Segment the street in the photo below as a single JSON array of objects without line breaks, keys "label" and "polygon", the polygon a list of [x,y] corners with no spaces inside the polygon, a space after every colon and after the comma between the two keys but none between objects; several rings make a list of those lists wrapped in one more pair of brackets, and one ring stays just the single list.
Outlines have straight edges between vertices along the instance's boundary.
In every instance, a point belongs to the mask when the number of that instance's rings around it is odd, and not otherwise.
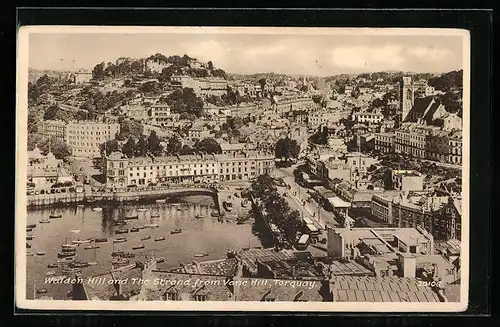
[{"label": "street", "polygon": [[290,190],[286,187],[278,187],[280,194],[286,193],[287,195],[285,198],[292,209],[299,211],[303,217],[309,218],[315,223],[316,227],[320,228],[324,230],[326,225],[338,228],[339,224],[335,219],[333,213],[325,210],[317,202],[312,199],[307,203],[307,199],[311,196],[306,192],[310,189],[299,186],[295,181],[293,171],[297,168],[298,164],[285,168],[277,168],[274,173],[274,177],[279,178],[281,177],[287,185],[290,185]]}]

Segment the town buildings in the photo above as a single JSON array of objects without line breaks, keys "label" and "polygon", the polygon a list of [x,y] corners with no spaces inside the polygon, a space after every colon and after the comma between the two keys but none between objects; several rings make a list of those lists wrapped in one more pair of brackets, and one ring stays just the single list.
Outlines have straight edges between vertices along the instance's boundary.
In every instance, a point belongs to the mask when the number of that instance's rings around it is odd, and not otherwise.
[{"label": "town buildings", "polygon": [[416,171],[412,170],[391,170],[391,180],[393,189],[401,191],[419,191],[423,190],[423,178],[422,174]]},{"label": "town buildings", "polygon": [[227,93],[228,88],[228,84],[227,80],[220,78],[211,77],[203,78],[197,78],[186,75],[175,75],[170,78],[177,85],[183,88],[192,88],[195,93],[199,96],[203,97],[216,96],[221,96]]},{"label": "town buildings", "polygon": [[89,83],[92,78],[92,72],[85,70],[82,69],[72,74],[72,82],[75,84],[84,84]]},{"label": "town buildings", "polygon": [[49,137],[54,137],[61,140],[65,140],[66,134],[66,129],[67,123],[63,121],[45,120],[44,120],[40,122],[39,128],[39,132],[42,136]]},{"label": "town buildings", "polygon": [[144,69],[147,70],[152,71],[150,72],[160,73],[164,70],[163,69],[173,65],[165,61],[163,61],[156,59],[147,59],[145,62]]},{"label": "town buildings", "polygon": [[183,183],[206,182],[233,180],[247,180],[262,174],[270,173],[274,166],[274,155],[256,152],[250,152],[242,154],[224,155],[186,155],[167,157],[148,157],[126,158],[120,153],[116,152],[105,158],[106,176],[107,183],[119,187],[124,187],[128,185],[141,185],[146,186],[152,183]]},{"label": "town buildings", "polygon": [[82,121],[78,122],[69,122],[66,128],[66,142],[72,151],[72,154],[76,157],[100,157],[100,145],[107,141],[114,139],[117,133],[119,133],[120,127],[119,123],[107,123],[88,121]]},{"label": "town buildings", "polygon": [[352,120],[353,120],[359,123],[379,124],[383,119],[384,118],[383,114],[374,112],[357,112],[352,114]]}]

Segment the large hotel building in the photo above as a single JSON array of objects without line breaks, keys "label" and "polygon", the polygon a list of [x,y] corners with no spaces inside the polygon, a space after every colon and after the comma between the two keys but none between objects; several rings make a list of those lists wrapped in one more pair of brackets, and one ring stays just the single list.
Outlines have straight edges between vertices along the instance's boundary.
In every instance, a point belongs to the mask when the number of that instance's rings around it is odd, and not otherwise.
[{"label": "large hotel building", "polygon": [[106,141],[114,139],[116,134],[119,132],[120,126],[118,123],[103,123],[97,122],[84,121],[80,122],[71,122],[66,125],[66,142],[72,150],[72,154],[77,157],[100,157],[100,145]]},{"label": "large hotel building", "polygon": [[247,180],[262,174],[270,173],[274,166],[274,155],[260,152],[252,152],[229,155],[218,154],[212,155],[190,155],[159,157],[152,158],[148,157],[126,158],[118,151],[105,158],[106,176],[107,183],[118,187],[124,187],[128,185],[147,185],[151,183],[161,183],[165,182],[172,183],[207,182],[237,180]]}]

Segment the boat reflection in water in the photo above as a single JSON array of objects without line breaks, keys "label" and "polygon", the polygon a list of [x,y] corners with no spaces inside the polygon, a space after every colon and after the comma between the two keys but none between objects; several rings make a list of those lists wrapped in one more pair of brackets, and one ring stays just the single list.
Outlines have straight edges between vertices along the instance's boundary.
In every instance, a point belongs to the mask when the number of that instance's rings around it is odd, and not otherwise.
[{"label": "boat reflection in water", "polygon": [[[168,201],[149,204],[141,203],[141,207],[127,204],[100,206],[101,210],[93,210],[92,206],[58,209],[57,213],[62,215],[63,219],[51,219],[47,223],[35,224],[45,219],[52,213],[52,209],[28,211],[27,226],[32,229],[33,238],[30,242],[32,252],[27,254],[27,281],[35,279],[44,280],[48,271],[55,271],[57,276],[81,271],[83,276],[92,276],[102,274],[144,261],[146,256],[153,256],[158,259],[161,270],[177,267],[180,262],[191,262],[195,256],[209,260],[224,258],[228,248],[242,249],[249,246],[249,241],[254,246],[261,246],[259,239],[252,234],[252,226],[237,226],[233,224],[218,222],[217,210],[211,197],[205,196],[183,198],[176,206]],[[47,284],[48,295],[56,299],[67,299],[67,293],[72,287],[62,284]],[[33,284],[27,282],[26,293],[27,298],[33,298]],[[115,230],[129,230],[127,234],[115,234]],[[45,252],[45,255],[33,256],[38,252]],[[49,263],[52,268],[48,269]]]}]

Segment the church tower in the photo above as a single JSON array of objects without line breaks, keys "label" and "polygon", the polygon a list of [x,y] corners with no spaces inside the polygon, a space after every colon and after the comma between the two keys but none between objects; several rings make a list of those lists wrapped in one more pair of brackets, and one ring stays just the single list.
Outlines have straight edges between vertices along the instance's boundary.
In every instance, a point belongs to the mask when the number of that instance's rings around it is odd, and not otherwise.
[{"label": "church tower", "polygon": [[400,110],[400,123],[404,122],[407,118],[408,114],[413,106],[415,98],[415,87],[413,84],[411,77],[402,77],[402,80],[400,82]]}]

